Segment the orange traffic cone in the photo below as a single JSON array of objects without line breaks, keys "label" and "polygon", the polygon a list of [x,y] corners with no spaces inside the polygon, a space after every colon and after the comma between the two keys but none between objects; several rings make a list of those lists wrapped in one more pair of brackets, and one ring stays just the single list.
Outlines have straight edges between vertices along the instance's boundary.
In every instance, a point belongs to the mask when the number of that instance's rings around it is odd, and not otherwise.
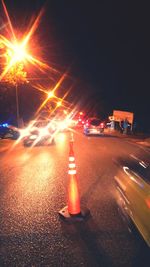
[{"label": "orange traffic cone", "polygon": [[69,161],[69,168],[68,173],[69,177],[68,194],[68,212],[73,215],[81,214],[80,213],[80,203],[78,187],[77,182],[76,171],[76,167],[74,154],[73,147],[73,140],[71,140],[70,143]]},{"label": "orange traffic cone", "polygon": [[84,208],[81,209],[80,206],[80,199],[79,195],[77,179],[76,174],[76,169],[75,158],[73,148],[73,144],[74,140],[73,139],[73,134],[72,137],[69,144],[70,144],[69,157],[69,166],[68,173],[69,177],[68,194],[68,206],[67,206],[60,211],[59,214],[63,219],[73,222],[76,221],[80,221],[87,217],[88,214],[89,216],[89,210]]}]

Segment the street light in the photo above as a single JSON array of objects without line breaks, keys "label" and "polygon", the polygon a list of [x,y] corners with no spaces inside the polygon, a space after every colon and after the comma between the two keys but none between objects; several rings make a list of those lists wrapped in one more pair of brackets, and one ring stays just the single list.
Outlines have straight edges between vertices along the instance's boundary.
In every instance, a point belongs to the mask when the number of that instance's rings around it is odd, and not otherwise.
[{"label": "street light", "polygon": [[[29,63],[33,65],[34,67],[38,67],[40,71],[42,69],[47,70],[51,70],[53,69],[46,64],[31,55],[31,54],[27,53],[27,47],[29,46],[29,42],[31,38],[36,30],[39,24],[42,15],[44,10],[44,8],[40,10],[39,14],[37,16],[33,22],[27,33],[22,33],[22,35],[21,39],[17,37],[10,18],[9,13],[5,4],[4,0],[2,0],[2,3],[3,9],[6,19],[7,30],[6,35],[0,34],[0,48],[5,52],[1,54],[1,58],[5,60],[5,61],[4,65],[2,59],[0,63],[1,64],[3,64],[3,69],[2,73],[0,75],[0,83],[3,79],[3,83],[4,81],[14,85],[16,90],[16,102],[17,110],[16,108],[17,118],[17,123],[19,127],[19,108],[18,89],[18,85],[21,83],[27,82],[26,76],[26,72],[24,71],[24,67],[25,63]],[[9,36],[11,36],[10,40],[6,37],[8,33],[9,30]]]},{"label": "street light", "polygon": [[16,112],[17,126],[20,127],[20,118],[19,105],[18,88],[19,84],[23,84],[23,83],[27,82],[27,74],[24,70],[24,66],[23,62],[25,55],[25,53],[23,49],[21,52],[21,48],[17,45],[13,51],[12,51],[9,49],[7,49],[7,51],[5,55],[6,59],[6,66],[9,66],[9,69],[6,75],[5,76],[5,82],[7,82],[15,86],[16,96]]}]

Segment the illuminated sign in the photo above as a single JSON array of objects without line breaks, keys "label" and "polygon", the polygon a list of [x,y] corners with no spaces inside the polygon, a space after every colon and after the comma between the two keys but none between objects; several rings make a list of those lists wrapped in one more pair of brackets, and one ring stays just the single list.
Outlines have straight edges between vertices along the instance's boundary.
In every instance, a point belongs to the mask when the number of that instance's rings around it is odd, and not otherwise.
[{"label": "illuminated sign", "polygon": [[132,124],[133,122],[134,114],[131,112],[122,111],[118,110],[114,110],[113,112],[113,116],[115,121],[122,121],[126,119],[128,120],[128,122]]}]

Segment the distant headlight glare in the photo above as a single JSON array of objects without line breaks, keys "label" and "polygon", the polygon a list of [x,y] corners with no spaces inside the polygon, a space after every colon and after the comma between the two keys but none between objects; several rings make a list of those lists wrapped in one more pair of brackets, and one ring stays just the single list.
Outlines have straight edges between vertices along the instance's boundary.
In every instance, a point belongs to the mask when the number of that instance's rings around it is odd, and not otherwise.
[{"label": "distant headlight glare", "polygon": [[31,140],[35,140],[38,136],[36,135],[32,135],[29,137]]}]

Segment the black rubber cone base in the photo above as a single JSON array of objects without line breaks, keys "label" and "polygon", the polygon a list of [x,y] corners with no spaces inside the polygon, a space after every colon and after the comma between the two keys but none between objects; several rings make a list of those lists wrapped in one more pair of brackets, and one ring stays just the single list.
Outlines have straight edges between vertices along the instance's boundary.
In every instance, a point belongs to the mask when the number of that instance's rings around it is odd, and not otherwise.
[{"label": "black rubber cone base", "polygon": [[81,212],[79,214],[75,215],[71,215],[68,211],[68,206],[65,206],[64,208],[59,211],[59,214],[60,218],[67,222],[73,223],[76,222],[80,222],[85,220],[90,216],[90,212],[87,208],[83,207],[81,207]]}]

